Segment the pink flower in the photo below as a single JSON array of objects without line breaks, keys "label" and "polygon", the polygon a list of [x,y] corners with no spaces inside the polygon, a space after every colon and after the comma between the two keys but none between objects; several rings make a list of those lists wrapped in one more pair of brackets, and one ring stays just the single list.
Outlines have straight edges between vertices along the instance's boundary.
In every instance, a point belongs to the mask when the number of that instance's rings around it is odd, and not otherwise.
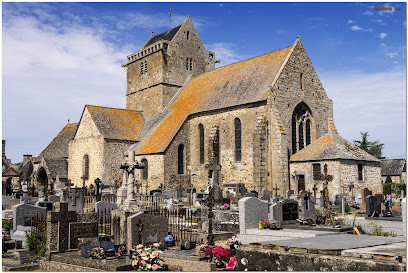
[{"label": "pink flower", "polygon": [[153,264],[155,265],[152,265],[152,270],[154,271],[160,268],[159,267],[157,264]]},{"label": "pink flower", "polygon": [[236,257],[234,256],[232,256],[226,266],[226,269],[231,270],[233,270],[235,267],[237,260],[236,262]]},{"label": "pink flower", "polygon": [[138,261],[137,260],[133,260],[132,263],[132,267],[138,266],[137,265]]}]

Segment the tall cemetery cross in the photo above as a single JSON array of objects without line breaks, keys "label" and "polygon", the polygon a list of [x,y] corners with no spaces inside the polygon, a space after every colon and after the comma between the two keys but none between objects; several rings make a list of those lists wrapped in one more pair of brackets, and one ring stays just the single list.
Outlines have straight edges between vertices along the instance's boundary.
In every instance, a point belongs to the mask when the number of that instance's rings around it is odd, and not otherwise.
[{"label": "tall cemetery cross", "polygon": [[204,205],[208,207],[208,227],[207,244],[210,245],[214,245],[214,238],[212,221],[213,217],[213,206],[222,201],[217,198],[217,194],[215,194],[215,187],[214,187],[210,185],[209,188],[210,188],[208,197],[204,200],[201,200],[199,204]]},{"label": "tall cemetery cross", "polygon": [[315,183],[312,189],[314,193],[314,197],[316,198],[316,193],[318,189]]},{"label": "tall cemetery cross", "polygon": [[101,194],[102,188],[102,181],[98,178],[96,178],[94,182],[96,186],[96,199],[97,201],[101,201],[101,197],[102,193]]},{"label": "tall cemetery cross", "polygon": [[323,186],[324,196],[324,206],[326,221],[325,219],[325,224],[327,225],[330,218],[329,204],[329,200],[328,183],[329,182],[333,180],[333,176],[327,174],[327,164],[325,164],[324,167],[324,174],[322,175],[320,175],[320,180],[323,180],[324,182]]},{"label": "tall cemetery cross", "polygon": [[276,184],[274,188],[271,189],[275,190],[275,195],[277,195],[277,192],[279,189],[277,186]]}]

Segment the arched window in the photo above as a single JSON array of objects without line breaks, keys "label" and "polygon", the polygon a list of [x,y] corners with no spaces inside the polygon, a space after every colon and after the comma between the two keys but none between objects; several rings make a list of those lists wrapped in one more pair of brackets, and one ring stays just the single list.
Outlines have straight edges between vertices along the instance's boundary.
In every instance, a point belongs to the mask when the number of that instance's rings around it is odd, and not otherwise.
[{"label": "arched window", "polygon": [[203,164],[204,162],[204,128],[202,124],[199,124],[198,129],[199,127],[199,156],[200,164]]},{"label": "arched window", "polygon": [[181,143],[178,147],[178,174],[184,174],[184,145],[182,144]]},{"label": "arched window", "polygon": [[83,160],[83,179],[89,179],[89,156],[86,154],[85,153]]},{"label": "arched window", "polygon": [[241,123],[239,118],[235,118],[234,122],[235,134],[235,161],[241,161],[242,157],[241,150]]},{"label": "arched window", "polygon": [[304,147],[304,142],[303,127],[303,123],[302,121],[299,125],[299,150],[302,150]]},{"label": "arched window", "polygon": [[306,122],[306,146],[310,144],[311,142],[311,123],[309,119]]},{"label": "arched window", "polygon": [[144,167],[142,170],[142,178],[143,180],[147,180],[148,178],[148,163],[147,159],[142,159],[141,162]]}]

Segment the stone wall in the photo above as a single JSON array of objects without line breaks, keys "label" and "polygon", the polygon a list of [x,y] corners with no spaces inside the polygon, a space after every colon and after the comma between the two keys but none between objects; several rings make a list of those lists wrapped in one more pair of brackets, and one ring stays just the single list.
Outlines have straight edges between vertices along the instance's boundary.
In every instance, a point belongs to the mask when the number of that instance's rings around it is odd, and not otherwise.
[{"label": "stone wall", "polygon": [[124,153],[134,142],[119,140],[104,140],[104,149],[103,151],[105,163],[104,166],[105,170],[108,172],[110,181],[115,181],[116,185],[121,185],[123,178],[123,170],[120,169],[120,165],[122,162],[124,157]]},{"label": "stone wall", "polygon": [[[292,127],[291,122],[294,109],[299,103],[303,102],[310,108],[312,117],[311,140],[312,142],[328,132],[328,119],[333,117],[332,101],[328,97],[310,60],[301,42],[299,41],[281,72],[275,83],[273,84],[270,97],[268,102],[272,109],[271,129],[271,134],[272,162],[268,163],[272,165],[272,174],[270,184],[274,185],[277,184],[280,189],[279,193],[283,193],[289,188],[289,182],[288,159],[292,153]],[[301,89],[300,82],[300,72],[303,76],[303,89]],[[275,126],[279,122],[282,126]],[[294,172],[291,169],[290,173]]]},{"label": "stone wall", "polygon": [[[347,186],[352,183],[354,186],[353,193],[361,192],[362,188],[367,188],[373,192],[373,194],[382,192],[381,175],[381,171],[379,163],[369,162],[363,162],[347,160],[325,160],[327,161],[313,162],[301,162],[291,163],[291,176],[296,170],[296,175],[305,175],[305,187],[306,191],[313,192],[313,187],[315,183],[318,189],[317,192],[323,191],[323,181],[317,181],[313,180],[313,168],[312,164],[320,163],[321,167],[321,172],[323,175],[324,164],[327,164],[328,168],[328,174],[333,176],[333,181],[329,182],[329,192],[330,200],[334,201],[334,195],[343,192],[341,187],[344,183],[345,189],[345,193],[349,191]],[[358,181],[358,164],[363,163],[363,181]],[[291,190],[295,187],[293,179],[291,179]]]},{"label": "stone wall", "polygon": [[161,185],[159,184],[164,183],[164,155],[158,155],[155,154],[151,155],[140,155],[135,157],[136,161],[140,164],[142,160],[142,159],[146,159],[148,162],[148,179],[143,181],[142,176],[142,170],[136,170],[135,173],[135,179],[139,181],[141,181],[143,189],[145,188],[146,184],[148,184],[150,190],[156,189]]}]

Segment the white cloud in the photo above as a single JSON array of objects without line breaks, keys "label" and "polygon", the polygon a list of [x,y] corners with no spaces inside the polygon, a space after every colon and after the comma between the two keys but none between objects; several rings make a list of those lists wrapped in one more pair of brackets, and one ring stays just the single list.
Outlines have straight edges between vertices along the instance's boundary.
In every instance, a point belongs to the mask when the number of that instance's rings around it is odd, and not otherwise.
[{"label": "white cloud", "polygon": [[367,15],[371,16],[375,14],[371,11],[367,11],[362,14]]},{"label": "white cloud", "polygon": [[383,39],[387,37],[388,35],[389,34],[383,32],[381,33],[377,36],[381,39]]},{"label": "white cloud", "polygon": [[349,28],[354,31],[362,31],[371,32],[374,30],[371,28],[367,29],[356,25],[352,26]]},{"label": "white cloud", "polygon": [[377,13],[381,16],[392,14],[396,11],[395,10],[396,5],[392,5],[389,3],[385,3],[387,4],[382,5],[382,7],[386,7],[391,9],[383,10],[382,10]]},{"label": "white cloud", "polygon": [[219,3],[219,7],[223,7],[224,5],[221,3]]},{"label": "white cloud", "polygon": [[346,21],[350,24],[355,22],[353,20],[350,20]]},{"label": "white cloud", "polygon": [[384,54],[388,56],[388,57],[393,58],[397,56],[399,54],[396,52],[391,52]]},{"label": "white cloud", "polygon": [[378,140],[384,143],[384,156],[391,156],[403,154],[406,149],[406,91],[405,71],[392,71],[384,73],[378,73],[366,74],[350,72],[324,73],[318,74],[328,95],[333,100],[334,116],[334,121],[338,130],[341,135],[350,141],[360,138],[360,132],[366,131],[370,133],[370,140]]},{"label": "white cloud", "polygon": [[381,46],[385,48],[386,49],[389,47],[384,43],[380,43],[379,46]]},{"label": "white cloud", "polygon": [[237,53],[234,49],[234,45],[229,43],[214,43],[212,44],[206,44],[205,47],[208,50],[214,51],[216,55],[215,56],[216,59],[221,61],[220,62],[217,66],[217,67],[226,65],[240,61],[246,58],[242,55]]},{"label": "white cloud", "polygon": [[376,22],[381,25],[385,25],[386,23],[381,19],[377,19]]},{"label": "white cloud", "polygon": [[65,124],[68,117],[73,123],[79,121],[84,105],[89,104],[125,108],[126,70],[120,66],[130,52],[125,49],[118,48],[103,40],[101,33],[94,29],[74,23],[69,25],[55,24],[51,26],[43,21],[57,20],[44,9],[36,11],[38,16],[22,15],[16,14],[3,21],[3,70],[3,138],[9,139],[8,144],[12,145],[14,140],[21,143],[15,143],[13,149],[8,149],[8,156],[15,162],[21,160],[21,155],[28,153],[37,156]]}]

